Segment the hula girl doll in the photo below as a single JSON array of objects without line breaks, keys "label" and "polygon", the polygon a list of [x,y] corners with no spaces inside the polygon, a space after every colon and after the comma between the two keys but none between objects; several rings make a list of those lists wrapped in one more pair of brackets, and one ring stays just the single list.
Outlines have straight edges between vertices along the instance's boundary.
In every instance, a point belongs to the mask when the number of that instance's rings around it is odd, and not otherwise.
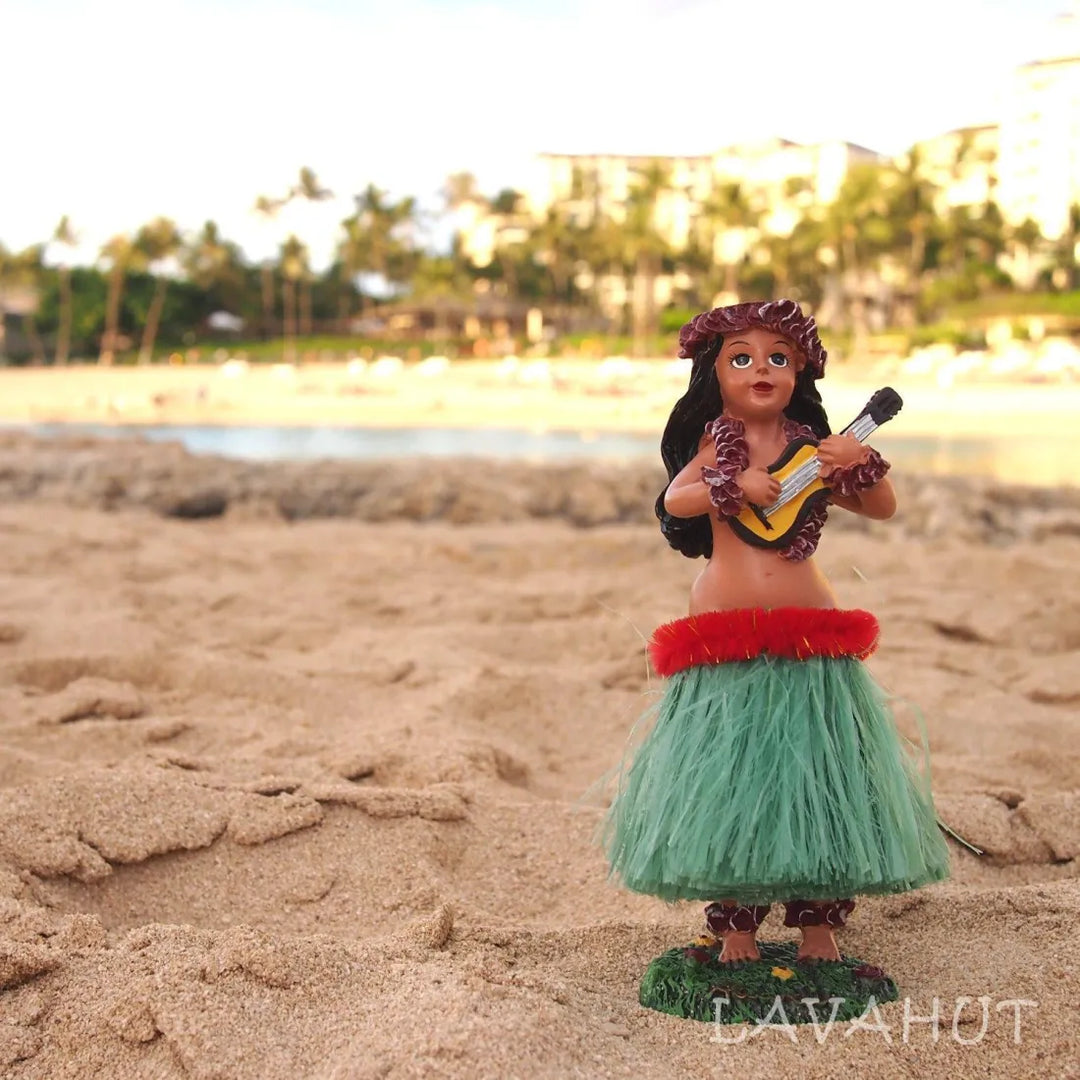
[{"label": "hula girl doll", "polygon": [[700,314],[682,328],[680,357],[694,358],[688,388],[671,413],[660,446],[670,480],[655,504],[662,533],[682,555],[708,559],[690,590],[689,616],[657,628],[648,646],[653,666],[668,681],[651,730],[622,767],[616,794],[604,821],[604,842],[612,872],[631,890],[671,900],[706,899],[707,936],[698,942],[718,965],[761,959],[755,934],[774,901],[785,903],[784,925],[802,930],[795,961],[842,959],[833,934],[855,907],[854,895],[898,893],[949,877],[949,852],[938,825],[929,785],[905,755],[886,698],[861,661],[875,649],[879,626],[870,612],[838,609],[829,585],[812,558],[828,511],[824,501],[805,517],[786,547],[772,551],[745,542],[727,523],[749,503],[769,507],[781,491],[768,469],[794,438],[813,438],[832,505],[883,520],[894,514],[897,500],[882,456],[850,435],[832,435],[816,384],[827,360],[814,323],[793,300],[737,304]]}]

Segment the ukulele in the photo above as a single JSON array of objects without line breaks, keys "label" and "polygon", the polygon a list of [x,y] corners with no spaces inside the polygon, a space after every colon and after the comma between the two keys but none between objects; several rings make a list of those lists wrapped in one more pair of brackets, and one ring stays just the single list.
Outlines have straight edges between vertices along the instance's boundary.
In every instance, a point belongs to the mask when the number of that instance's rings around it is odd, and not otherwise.
[{"label": "ukulele", "polygon": [[[820,463],[816,451],[818,441],[810,438],[798,438],[789,443],[784,452],[767,470],[780,482],[781,492],[768,508],[749,503],[737,516],[726,519],[734,532],[744,541],[755,546],[773,549],[785,547],[801,527],[814,508],[829,498],[828,482],[819,476]],[[879,427],[897,414],[902,406],[902,398],[893,388],[886,387],[877,391],[858,415],[840,434],[852,435],[862,443]]]}]

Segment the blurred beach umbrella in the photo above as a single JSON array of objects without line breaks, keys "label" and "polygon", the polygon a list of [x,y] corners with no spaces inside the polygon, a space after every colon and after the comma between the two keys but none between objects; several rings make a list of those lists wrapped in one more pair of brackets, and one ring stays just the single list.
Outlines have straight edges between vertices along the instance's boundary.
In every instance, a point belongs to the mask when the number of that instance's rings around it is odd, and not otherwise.
[{"label": "blurred beach umbrella", "polygon": [[377,358],[367,369],[370,374],[379,378],[391,378],[400,375],[404,368],[404,361],[399,356],[385,355]]},{"label": "blurred beach umbrella", "polygon": [[245,376],[249,370],[249,365],[248,361],[239,359],[229,359],[222,364],[219,370],[221,375],[226,378],[237,378]]},{"label": "blurred beach umbrella", "polygon": [[211,314],[207,320],[208,327],[213,330],[235,333],[242,331],[246,322],[241,318],[225,311],[218,311]]},{"label": "blurred beach umbrella", "polygon": [[421,361],[414,370],[414,374],[423,377],[436,377],[444,374],[451,368],[450,360],[445,356],[431,356]]}]

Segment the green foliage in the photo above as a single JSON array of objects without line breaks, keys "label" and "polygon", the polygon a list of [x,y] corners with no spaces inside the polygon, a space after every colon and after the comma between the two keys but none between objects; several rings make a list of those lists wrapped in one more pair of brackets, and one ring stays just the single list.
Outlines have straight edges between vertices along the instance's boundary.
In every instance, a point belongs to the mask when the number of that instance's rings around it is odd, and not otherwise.
[{"label": "green foliage", "polygon": [[935,344],[950,344],[959,350],[978,349],[985,349],[986,345],[985,329],[961,322],[939,322],[912,328],[907,335],[908,349],[924,347]]},{"label": "green foliage", "polygon": [[959,303],[949,307],[949,315],[958,320],[984,319],[996,317],[1023,316],[1063,316],[1080,320],[1080,291],[1028,293],[998,291],[966,303]]},{"label": "green foliage", "polygon": [[522,197],[520,193],[512,189],[502,189],[491,202],[491,207],[492,211],[498,214],[512,214],[516,212]]},{"label": "green foliage", "polygon": [[[76,267],[71,270],[72,315],[71,350],[73,356],[96,354],[97,346],[104,324],[107,285],[105,276],[94,268]],[[50,268],[41,277],[37,321],[40,332],[47,337],[57,331],[60,315],[59,274]]]},{"label": "green foliage", "polygon": [[[155,281],[177,260],[185,279],[168,281],[158,332],[159,351],[207,340],[206,321],[213,312],[226,311],[269,339],[282,332],[286,294],[301,335],[314,328],[343,327],[379,299],[393,294],[420,301],[450,298],[479,305],[496,301],[516,310],[537,305],[562,334],[552,353],[580,338],[613,342],[631,333],[629,352],[669,354],[679,328],[722,292],[745,299],[790,296],[816,312],[828,301],[832,341],[864,340],[874,327],[889,326],[919,342],[931,339],[973,344],[979,334],[953,324],[1001,316],[1052,315],[1074,330],[1080,317],[1080,277],[1075,258],[1080,232],[1080,205],[1072,207],[1066,236],[1049,243],[1030,220],[1011,226],[993,201],[981,206],[945,206],[915,150],[897,163],[862,162],[850,168],[832,205],[821,205],[810,177],[793,176],[780,185],[793,221],[777,225],[775,197],[747,184],[721,180],[705,195],[670,174],[665,159],[641,159],[630,167],[629,189],[619,213],[605,208],[602,172],[580,160],[570,175],[570,197],[529,222],[521,194],[508,188],[486,198],[467,172],[447,179],[445,205],[481,222],[495,240],[493,250],[473,263],[460,236],[446,254],[424,249],[427,221],[412,197],[395,199],[372,183],[356,196],[354,212],[343,221],[333,267],[316,275],[307,263],[308,236],[289,237],[272,265],[249,265],[212,221],[186,240],[168,217],[157,217],[129,235],[116,235],[102,248],[100,269],[74,268],[71,277],[73,308],[71,354],[84,357],[96,354],[105,335],[109,267],[122,268],[112,281],[119,304],[117,333],[136,340],[151,323]],[[50,355],[60,320],[58,275],[42,255],[66,256],[76,233],[65,217],[49,242],[16,254],[0,250],[0,285],[37,288],[41,308],[23,329],[38,333]],[[270,223],[291,200],[320,201],[332,195],[307,167],[280,197],[260,196],[255,208]],[[1040,294],[1020,293],[1001,267],[1031,265]],[[661,225],[664,219],[690,221],[684,247],[674,249]],[[666,309],[655,303],[657,278],[669,275]],[[958,161],[973,150],[969,140],[959,145]]]},{"label": "green foliage", "polygon": [[699,314],[701,308],[666,308],[660,313],[659,328],[661,334],[677,334],[684,324]]}]

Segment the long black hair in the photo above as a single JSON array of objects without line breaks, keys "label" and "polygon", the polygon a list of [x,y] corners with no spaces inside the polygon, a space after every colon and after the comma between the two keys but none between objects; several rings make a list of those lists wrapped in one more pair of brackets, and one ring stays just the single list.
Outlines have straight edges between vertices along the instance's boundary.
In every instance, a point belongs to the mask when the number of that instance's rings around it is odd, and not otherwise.
[{"label": "long black hair", "polygon": [[[668,481],[654,504],[662,533],[670,545],[689,558],[712,557],[712,532],[709,516],[705,514],[692,518],[677,518],[664,508],[664,497],[671,482],[697,454],[705,425],[722,413],[723,405],[715,364],[723,344],[723,335],[716,335],[700,345],[695,351],[687,390],[674,406],[663,433],[660,446],[662,459],[668,473]],[[798,374],[792,396],[783,413],[790,419],[809,426],[818,439],[831,435],[828,419],[815,383],[815,372],[808,362]]]}]

